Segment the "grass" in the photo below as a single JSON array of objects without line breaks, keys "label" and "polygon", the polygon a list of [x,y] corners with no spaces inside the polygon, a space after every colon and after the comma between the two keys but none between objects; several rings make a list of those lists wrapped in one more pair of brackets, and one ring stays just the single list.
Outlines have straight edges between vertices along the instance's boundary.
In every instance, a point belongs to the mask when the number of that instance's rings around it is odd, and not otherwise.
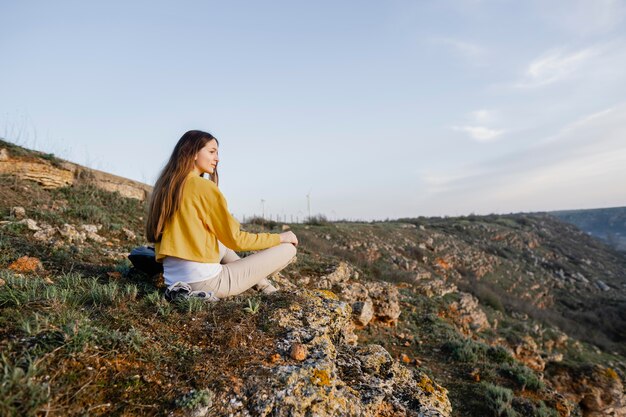
[{"label": "grass", "polygon": [[259,311],[262,296],[251,301],[243,296],[212,303],[193,297],[170,303],[164,300],[162,293],[151,286],[129,281],[124,277],[111,281],[75,273],[68,273],[54,277],[52,285],[39,276],[21,276],[6,270],[0,270],[0,276],[5,282],[0,293],[0,347],[3,372],[1,382],[0,415],[40,415],[48,406],[64,414],[82,414],[94,404],[113,404],[98,412],[114,414],[133,412],[143,414],[148,410],[172,410],[178,407],[207,406],[212,400],[212,390],[229,390],[230,376],[242,374],[247,367],[260,363],[274,351],[274,341],[257,325],[258,314],[249,314],[243,309],[251,304]]}]

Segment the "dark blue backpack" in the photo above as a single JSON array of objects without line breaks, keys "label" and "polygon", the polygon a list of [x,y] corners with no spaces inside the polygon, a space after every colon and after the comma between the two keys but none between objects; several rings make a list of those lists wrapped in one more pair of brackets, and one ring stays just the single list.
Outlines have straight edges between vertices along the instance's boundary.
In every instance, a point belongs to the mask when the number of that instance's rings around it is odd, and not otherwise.
[{"label": "dark blue backpack", "polygon": [[136,269],[145,273],[152,277],[163,272],[163,264],[156,261],[156,256],[154,247],[146,246],[142,246],[133,249],[128,256],[128,258]]}]

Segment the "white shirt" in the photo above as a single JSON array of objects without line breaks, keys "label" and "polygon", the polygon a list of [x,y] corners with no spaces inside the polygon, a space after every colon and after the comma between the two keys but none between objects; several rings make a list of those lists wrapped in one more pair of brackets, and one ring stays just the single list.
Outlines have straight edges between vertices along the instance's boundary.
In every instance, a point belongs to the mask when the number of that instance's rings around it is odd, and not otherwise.
[{"label": "white shirt", "polygon": [[219,263],[205,263],[197,262],[170,256],[166,256],[163,260],[163,266],[164,270],[163,275],[166,286],[169,286],[179,281],[190,283],[202,281],[209,279],[216,278],[222,270],[222,265]]}]

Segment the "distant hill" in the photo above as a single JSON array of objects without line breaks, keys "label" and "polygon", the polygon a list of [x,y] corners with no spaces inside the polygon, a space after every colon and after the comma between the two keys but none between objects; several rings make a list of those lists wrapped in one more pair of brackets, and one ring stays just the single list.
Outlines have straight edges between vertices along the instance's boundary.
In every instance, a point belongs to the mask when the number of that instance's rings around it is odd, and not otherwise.
[{"label": "distant hill", "polygon": [[565,210],[548,212],[548,214],[555,216],[564,221],[574,225],[585,232],[608,243],[610,246],[620,251],[626,251],[626,207],[616,207],[614,208],[604,208],[580,210]]}]

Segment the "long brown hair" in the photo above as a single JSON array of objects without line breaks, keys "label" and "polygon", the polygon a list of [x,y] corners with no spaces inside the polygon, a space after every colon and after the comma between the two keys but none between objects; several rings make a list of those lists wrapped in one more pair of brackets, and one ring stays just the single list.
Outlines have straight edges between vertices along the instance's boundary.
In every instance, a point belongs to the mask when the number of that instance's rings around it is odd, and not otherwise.
[{"label": "long brown hair", "polygon": [[[148,242],[159,242],[164,228],[166,224],[180,206],[184,181],[186,177],[194,168],[195,155],[210,141],[214,140],[219,144],[216,138],[209,133],[197,130],[190,130],[181,137],[175,147],[169,160],[163,169],[153,189],[149,202],[146,226],[146,237]],[[216,167],[214,174],[210,175],[210,179],[218,185],[219,177]]]}]

